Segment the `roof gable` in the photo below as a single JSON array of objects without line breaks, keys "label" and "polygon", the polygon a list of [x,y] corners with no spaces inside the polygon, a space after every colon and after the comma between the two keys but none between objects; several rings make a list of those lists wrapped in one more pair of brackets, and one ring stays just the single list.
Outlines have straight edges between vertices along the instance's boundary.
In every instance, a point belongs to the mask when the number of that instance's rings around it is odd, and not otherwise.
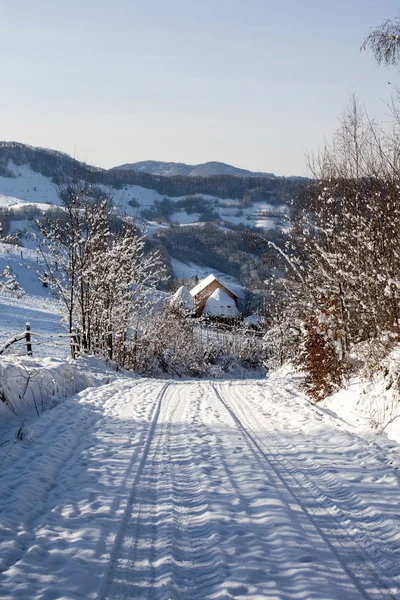
[{"label": "roof gable", "polygon": [[190,290],[190,293],[193,297],[197,295],[207,287],[214,281],[217,281],[216,277],[212,274],[211,274],[202,280],[194,287]]},{"label": "roof gable", "polygon": [[214,274],[211,274],[199,282],[195,287],[190,290],[190,294],[194,297],[196,296],[205,289],[212,283],[215,281],[221,286],[227,290],[237,299],[237,296],[226,284],[220,281],[216,278]]}]

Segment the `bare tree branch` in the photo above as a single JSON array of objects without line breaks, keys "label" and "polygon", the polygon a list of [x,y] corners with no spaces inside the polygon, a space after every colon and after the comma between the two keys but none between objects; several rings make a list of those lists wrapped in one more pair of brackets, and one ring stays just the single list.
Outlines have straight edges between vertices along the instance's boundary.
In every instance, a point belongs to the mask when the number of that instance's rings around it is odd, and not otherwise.
[{"label": "bare tree branch", "polygon": [[363,51],[370,49],[373,53],[375,59],[378,64],[382,64],[386,66],[391,66],[400,64],[400,17],[398,17],[394,20],[386,20],[377,28],[372,30],[367,37],[361,47],[362,52]]}]

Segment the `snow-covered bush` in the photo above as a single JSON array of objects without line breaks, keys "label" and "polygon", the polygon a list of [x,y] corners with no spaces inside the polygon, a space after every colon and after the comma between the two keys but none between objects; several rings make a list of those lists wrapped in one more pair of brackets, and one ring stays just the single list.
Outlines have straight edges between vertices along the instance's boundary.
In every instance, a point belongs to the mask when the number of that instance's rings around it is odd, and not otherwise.
[{"label": "snow-covered bush", "polygon": [[[349,369],[351,349],[361,342],[380,339],[383,334],[389,334],[398,340],[400,336],[400,172],[398,168],[398,135],[386,136],[369,120],[364,118],[355,99],[345,112],[342,123],[332,143],[312,164],[314,178],[293,203],[291,218],[291,228],[283,245],[273,244],[279,258],[279,269],[285,276],[276,281],[280,288],[274,315],[270,320],[273,327],[279,325],[285,336],[293,329],[300,332],[294,350],[299,356],[300,367],[307,372],[306,384],[313,398],[320,398],[332,392],[335,386],[343,385]],[[289,348],[286,336],[282,348]]]},{"label": "snow-covered bush", "polygon": [[185,311],[170,305],[161,311],[148,318],[144,327],[135,338],[135,342],[128,346],[127,366],[145,374],[152,375],[166,374],[181,376],[197,376],[203,374],[206,368],[206,364],[204,360],[204,353],[200,345],[196,341],[194,321],[186,317]]},{"label": "snow-covered bush", "polygon": [[95,385],[106,380],[108,376],[103,364],[93,358],[82,358],[73,363],[69,361],[49,358],[41,359],[11,356],[1,356],[0,361],[0,424],[10,419],[23,419],[29,415],[38,416],[43,412],[53,407],[62,400],[68,398],[91,385]]},{"label": "snow-covered bush", "polygon": [[202,377],[200,376],[223,377],[228,374],[239,377],[250,370],[259,374],[265,373],[265,349],[262,340],[249,332],[240,328],[222,331],[208,327],[194,319],[188,318],[185,311],[169,305],[162,311],[152,315],[132,339],[132,343],[128,347],[127,366],[143,374],[157,376],[161,375]]},{"label": "snow-covered bush", "polygon": [[0,293],[4,293],[8,294],[17,298],[21,298],[25,293],[23,289],[20,285],[17,277],[10,266],[8,264],[0,273]]}]

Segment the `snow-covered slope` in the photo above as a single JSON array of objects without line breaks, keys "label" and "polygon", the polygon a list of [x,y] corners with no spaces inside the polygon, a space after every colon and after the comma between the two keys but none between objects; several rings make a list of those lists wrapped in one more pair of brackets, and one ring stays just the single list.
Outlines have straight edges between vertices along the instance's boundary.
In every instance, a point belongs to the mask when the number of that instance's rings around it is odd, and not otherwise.
[{"label": "snow-covered slope", "polygon": [[357,433],[364,434],[371,431],[376,433],[385,432],[390,438],[400,443],[400,408],[399,393],[400,371],[400,346],[397,345],[382,362],[374,374],[352,376],[345,389],[340,390],[322,402],[319,406],[330,414],[337,415],[339,425],[342,429]]},{"label": "snow-covered slope", "polygon": [[[48,203],[54,205],[59,205],[60,203],[58,195],[57,186],[52,183],[51,179],[43,175],[32,170],[30,166],[26,164],[18,166],[9,160],[8,165],[9,170],[16,176],[12,178],[8,177],[0,176],[0,195],[32,203]],[[7,205],[5,200],[0,197],[0,206]]]},{"label": "snow-covered slope", "polygon": [[[9,160],[8,169],[15,177],[0,176],[0,207],[9,207],[15,210],[19,204],[32,205],[59,205],[58,188],[48,177],[34,171],[27,164],[18,166]],[[284,227],[285,215],[288,208],[284,205],[276,207],[264,202],[260,202],[248,207],[242,207],[239,200],[220,199],[214,196],[200,194],[199,201],[204,207],[213,208],[223,222],[234,225],[254,226],[266,229]],[[154,190],[135,185],[126,185],[119,189],[112,188],[108,186],[100,185],[113,199],[114,203],[120,212],[129,216],[140,217],[143,211],[147,210],[167,198],[175,203],[183,199],[183,196],[165,196]],[[184,225],[194,223],[201,220],[201,214],[197,212],[188,213],[185,209],[178,207],[175,213],[170,216],[170,220]]]},{"label": "snow-covered slope", "polygon": [[[45,268],[41,258],[35,250],[0,243],[0,274],[6,266],[10,266],[22,289],[23,297],[17,297],[13,294],[0,291],[0,346],[13,337],[24,332],[28,321],[31,325],[32,333],[33,355],[41,357],[48,356],[64,358],[69,352],[69,338],[57,336],[67,333],[63,319],[63,307],[59,300],[53,297],[50,289],[43,286],[40,280]],[[12,352],[22,353],[26,354],[26,349],[22,341],[12,346]]]}]

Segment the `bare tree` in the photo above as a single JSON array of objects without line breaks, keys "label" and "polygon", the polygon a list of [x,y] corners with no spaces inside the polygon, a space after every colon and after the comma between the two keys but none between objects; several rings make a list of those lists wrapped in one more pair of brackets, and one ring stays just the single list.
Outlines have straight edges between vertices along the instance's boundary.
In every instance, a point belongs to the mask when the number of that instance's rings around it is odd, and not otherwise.
[{"label": "bare tree", "polygon": [[[360,109],[356,99],[352,98],[344,113],[341,124],[332,141],[312,161],[314,179],[295,201],[291,220],[292,226],[284,247],[275,245],[280,258],[284,257],[284,286],[281,279],[277,279],[276,296],[278,302],[279,332],[289,336],[296,326],[300,332],[298,357],[301,366],[309,375],[307,382],[310,393],[319,399],[342,384],[350,365],[350,354],[355,345],[388,336],[394,341],[400,339],[400,174],[397,157],[399,146],[395,136],[382,135],[378,127]],[[286,348],[290,356],[290,343],[280,343],[279,352]]]},{"label": "bare tree", "polygon": [[387,66],[395,66],[399,64],[400,58],[400,17],[398,17],[393,20],[386,20],[378,27],[371,31],[365,40],[361,48],[363,51],[368,49],[372,50],[374,57],[378,64],[381,64]]},{"label": "bare tree", "polygon": [[160,273],[160,266],[157,254],[144,255],[145,237],[130,223],[116,219],[111,200],[108,196],[84,182],[73,182],[61,188],[59,193],[62,209],[57,216],[43,221],[38,221],[39,236],[38,241],[45,263],[49,281],[66,306],[69,330],[72,334],[76,324],[79,330],[83,351],[94,352],[124,365],[127,345],[135,307],[139,303],[144,291],[155,285]]}]

